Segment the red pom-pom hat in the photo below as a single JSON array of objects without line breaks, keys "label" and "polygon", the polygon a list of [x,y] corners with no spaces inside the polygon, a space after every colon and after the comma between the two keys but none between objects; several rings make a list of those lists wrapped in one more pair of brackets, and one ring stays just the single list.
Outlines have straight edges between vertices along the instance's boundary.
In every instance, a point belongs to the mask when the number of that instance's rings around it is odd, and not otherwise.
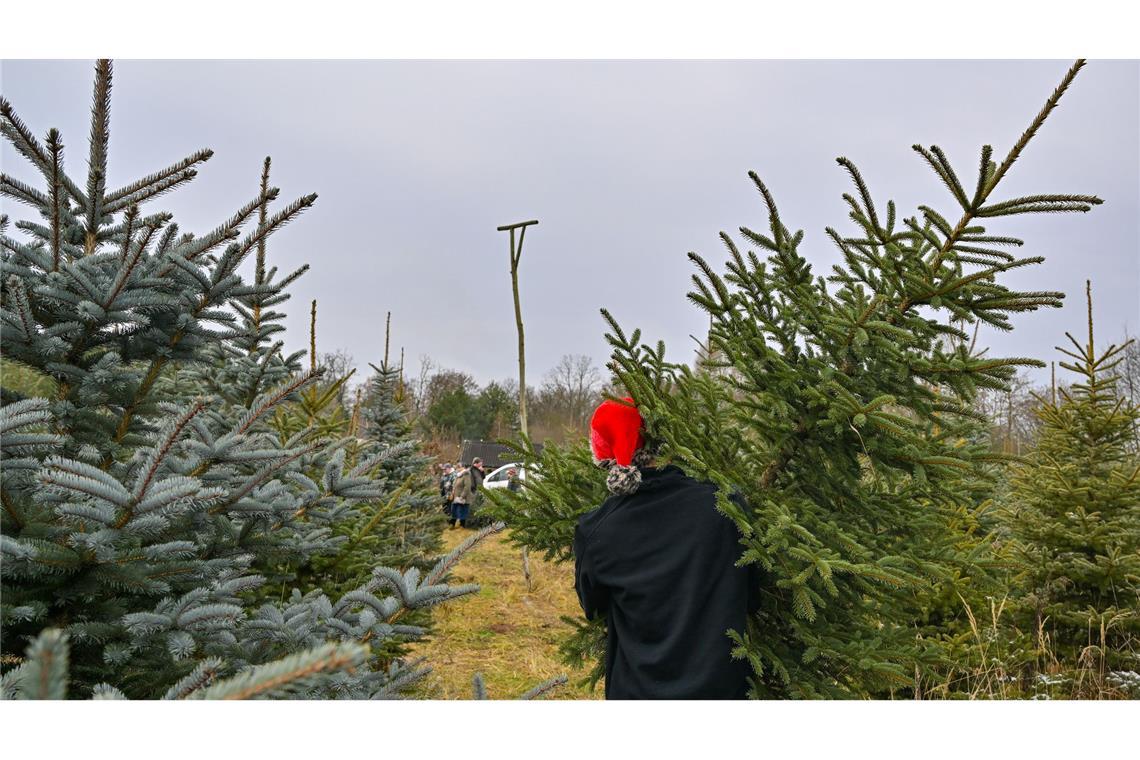
[{"label": "red pom-pom hat", "polygon": [[591,445],[594,457],[598,461],[612,459],[620,466],[627,467],[631,465],[634,455],[644,444],[642,430],[644,422],[632,399],[627,397],[624,403],[612,400],[606,400],[596,408],[591,421]]}]

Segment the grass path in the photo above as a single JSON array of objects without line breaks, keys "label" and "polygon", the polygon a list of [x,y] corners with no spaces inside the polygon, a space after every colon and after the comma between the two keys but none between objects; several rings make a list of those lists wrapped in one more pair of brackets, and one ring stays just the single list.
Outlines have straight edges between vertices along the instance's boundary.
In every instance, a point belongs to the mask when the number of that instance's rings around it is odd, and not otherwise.
[{"label": "grass path", "polygon": [[[547,699],[601,699],[601,683],[595,692],[576,685],[586,674],[571,670],[559,660],[558,645],[572,629],[559,618],[581,614],[573,586],[573,566],[546,562],[538,557],[531,557],[532,589],[528,593],[522,570],[520,550],[509,543],[504,532],[487,538],[464,558],[453,573],[454,583],[479,582],[482,591],[434,609],[431,637],[416,645],[412,654],[426,656],[434,671],[421,683],[417,696],[438,699],[471,699],[473,674],[482,673],[490,699],[513,699],[545,680],[565,673],[570,682],[554,691]],[[456,528],[444,530],[445,552],[470,536],[472,532]]]}]

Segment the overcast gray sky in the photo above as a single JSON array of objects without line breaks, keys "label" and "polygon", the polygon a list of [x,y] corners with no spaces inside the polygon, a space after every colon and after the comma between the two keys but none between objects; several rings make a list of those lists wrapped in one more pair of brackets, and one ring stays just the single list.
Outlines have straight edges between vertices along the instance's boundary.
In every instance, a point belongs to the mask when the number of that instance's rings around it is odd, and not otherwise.
[{"label": "overcast gray sky", "polygon": [[[833,159],[843,154],[855,161],[882,206],[892,197],[907,216],[921,202],[952,213],[951,197],[909,146],[938,143],[971,182],[981,144],[989,142],[1002,157],[1070,65],[1068,61],[519,61],[485,62],[118,61],[115,69],[109,184],[120,185],[205,146],[217,151],[192,184],[152,205],[173,211],[182,228],[205,232],[255,194],[262,157],[273,155],[273,180],[286,200],[313,191],[321,195],[314,209],[272,239],[269,259],[284,270],[311,263],[287,304],[289,346],[305,347],[309,299],[319,300],[319,350],[347,349],[363,369],[382,358],[384,314],[393,311],[393,345],[405,347],[411,373],[422,355],[486,381],[517,375],[506,236],[494,227],[536,217],[542,223],[528,232],[520,274],[531,383],[567,352],[607,357],[598,307],[606,306],[628,328],[641,327],[649,340],[665,339],[673,359],[687,360],[707,321],[685,300],[691,270],[684,254],[693,249],[721,262],[717,231],[764,225],[763,207],[746,174],[755,169],[772,189],[787,226],[806,230],[802,250],[822,274],[839,258],[823,227],[851,228],[842,199],[850,183]],[[1101,340],[1140,330],[1140,65],[1135,61],[1093,61],[1083,70],[1057,110],[1002,185],[999,196],[1052,191],[1098,194],[1106,203],[1090,213],[993,221],[991,231],[1025,238],[1024,253],[1045,255],[1046,264],[1010,275],[1006,282],[1027,289],[1058,289],[1070,294],[1063,309],[1021,315],[1012,335],[982,332],[993,353],[1053,359],[1064,332],[1083,329],[1083,280],[1092,278]],[[0,75],[1,90],[38,135],[53,126],[62,129],[71,173],[85,176],[92,64],[87,61],[4,61]],[[4,143],[3,170],[27,179],[27,166]],[[4,199],[4,209],[19,218],[25,213]]]}]

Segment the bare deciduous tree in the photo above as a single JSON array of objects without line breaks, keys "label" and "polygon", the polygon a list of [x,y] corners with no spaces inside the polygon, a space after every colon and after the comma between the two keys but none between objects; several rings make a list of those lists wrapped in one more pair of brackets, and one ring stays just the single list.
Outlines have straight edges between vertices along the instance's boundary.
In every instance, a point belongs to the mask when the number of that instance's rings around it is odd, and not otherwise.
[{"label": "bare deciduous tree", "polygon": [[[323,352],[318,354],[316,360],[316,367],[325,370],[324,381],[331,382],[348,374],[353,370],[355,363],[354,357],[345,349],[337,349],[331,352]],[[348,390],[348,384],[342,386],[338,394],[338,401],[343,404]]]},{"label": "bare deciduous tree", "polygon": [[[1134,340],[1124,349],[1122,362],[1117,366],[1116,370],[1120,378],[1117,385],[1118,393],[1126,397],[1133,404],[1140,404],[1140,341],[1131,337],[1126,328],[1123,342]],[[1140,451],[1140,429],[1134,428],[1131,449],[1135,451]]]},{"label": "bare deciduous tree", "polygon": [[576,430],[584,430],[588,423],[588,417],[598,399],[602,383],[602,374],[589,356],[567,354],[546,374],[540,394],[540,405],[548,417],[553,417],[564,426]]},{"label": "bare deciduous tree", "polygon": [[456,370],[444,369],[435,372],[428,378],[424,394],[424,405],[425,409],[429,408],[441,397],[453,391],[463,390],[473,395],[478,392],[479,387],[473,376]]},{"label": "bare deciduous tree", "polygon": [[975,408],[991,420],[991,440],[995,449],[1015,454],[1023,453],[1036,439],[1040,422],[1034,411],[1038,404],[1038,396],[1048,398],[1050,394],[1049,388],[1035,386],[1028,373],[1021,373],[1012,381],[1010,390],[1005,392],[982,388],[975,400]]},{"label": "bare deciduous tree", "polygon": [[416,419],[426,413],[428,407],[427,398],[428,385],[433,373],[438,367],[430,356],[425,354],[420,356],[420,366],[412,393],[412,410]]}]

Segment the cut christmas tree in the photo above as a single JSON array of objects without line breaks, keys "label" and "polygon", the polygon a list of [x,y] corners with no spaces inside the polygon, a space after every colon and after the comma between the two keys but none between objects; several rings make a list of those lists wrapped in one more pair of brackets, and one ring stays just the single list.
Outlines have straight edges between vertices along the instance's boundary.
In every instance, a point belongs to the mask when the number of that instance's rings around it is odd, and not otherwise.
[{"label": "cut christmas tree", "polygon": [[[825,230],[843,258],[826,277],[817,274],[801,249],[805,234],[787,227],[766,184],[750,173],[767,217],[767,230],[740,229],[747,251],[729,234],[720,235],[730,257],[722,272],[694,253],[689,254],[697,269],[689,299],[711,316],[709,339],[698,370],[666,361],[664,344],[643,345],[640,331],[625,332],[607,312],[615,383],[636,401],[657,456],[719,486],[718,508],[740,528],[742,562],[761,565],[766,575],[761,608],[746,630],[733,632],[737,654],[753,664],[752,693],[758,697],[859,697],[952,695],[956,651],[968,641],[963,599],[975,599],[997,584],[993,569],[1001,563],[986,532],[992,469],[1004,456],[991,453],[973,399],[980,388],[1004,388],[1019,367],[1043,365],[1031,357],[990,358],[973,353],[968,329],[979,324],[1010,331],[1014,315],[1060,305],[1062,292],[1019,291],[1004,284],[1012,270],[1039,264],[1042,257],[1014,255],[1024,241],[989,231],[990,220],[1029,214],[1087,211],[1102,201],[1090,195],[1045,194],[1000,198],[1000,186],[1084,64],[1076,62],[1000,163],[989,145],[982,148],[976,180],[966,186],[940,147],[913,146],[950,194],[950,210],[924,205],[904,219],[893,204],[877,205],[865,177],[848,158],[837,159],[855,187],[845,196],[854,231]],[[576,516],[599,505],[601,471],[591,470],[587,452],[546,450],[540,458],[524,443],[524,457],[548,476],[518,497],[496,497],[517,541],[566,559]],[[601,650],[589,627],[572,642],[576,655],[589,658]],[[747,507],[728,497],[742,494]]]}]

